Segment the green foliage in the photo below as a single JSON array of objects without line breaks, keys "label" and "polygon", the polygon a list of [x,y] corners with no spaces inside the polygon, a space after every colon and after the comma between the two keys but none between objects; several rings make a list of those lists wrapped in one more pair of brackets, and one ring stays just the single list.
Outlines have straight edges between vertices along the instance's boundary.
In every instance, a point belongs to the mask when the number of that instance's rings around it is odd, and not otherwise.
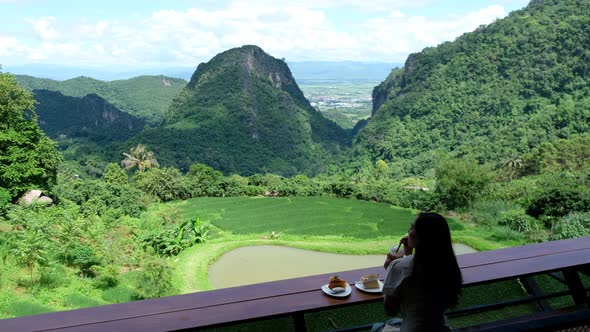
[{"label": "green foliage", "polygon": [[13,316],[19,317],[22,316],[28,316],[41,314],[46,313],[53,311],[50,307],[39,304],[34,302],[28,301],[17,301],[10,303],[7,307],[7,311]]},{"label": "green foliage", "polygon": [[100,264],[96,256],[94,248],[88,245],[80,245],[72,251],[72,263],[78,267],[82,276],[95,276],[91,268],[94,265]]},{"label": "green foliage", "polygon": [[126,157],[121,161],[121,165],[127,170],[135,168],[141,172],[148,169],[159,166],[159,163],[155,157],[154,153],[148,150],[146,146],[142,144],[138,144],[130,149],[129,153],[122,153]]},{"label": "green foliage", "polygon": [[57,264],[52,264],[47,268],[42,270],[39,281],[39,286],[50,289],[56,288],[68,284],[68,279],[67,272],[63,265]]},{"label": "green foliage", "polygon": [[185,249],[199,243],[203,243],[207,241],[210,226],[209,223],[203,223],[198,215],[196,218],[188,220],[179,224],[172,223],[154,227],[139,233],[138,238],[139,242],[144,249],[148,249],[161,256],[175,256]]},{"label": "green foliage", "polygon": [[130,302],[135,300],[135,291],[128,287],[120,284],[112,288],[104,289],[102,292],[102,299],[110,303],[121,303]]},{"label": "green foliage", "polygon": [[144,172],[139,172],[136,176],[136,181],[137,187],[148,194],[156,197],[162,201],[168,201],[178,199],[184,199],[189,197],[189,190],[186,182],[179,170],[175,168],[168,167],[166,168],[152,168]]},{"label": "green foliage", "polygon": [[499,225],[505,226],[509,228],[518,232],[524,233],[529,232],[535,229],[538,225],[537,221],[533,218],[528,215],[521,210],[509,210],[503,212],[501,218],[498,222]]},{"label": "green foliage", "polygon": [[357,192],[357,188],[355,184],[351,182],[345,181],[339,181],[337,182],[333,182],[329,183],[325,189],[328,193],[336,197],[343,198],[351,198]]},{"label": "green foliage", "polygon": [[35,220],[19,220],[25,224],[18,225],[12,233],[12,253],[20,265],[26,267],[29,271],[29,283],[33,284],[33,272],[36,267],[43,267],[49,265],[50,231],[47,222],[43,220],[39,221]]},{"label": "green foliage", "polygon": [[109,163],[105,169],[103,176],[103,180],[108,183],[113,184],[120,185],[124,185],[129,183],[128,177],[124,170],[116,163]]},{"label": "green foliage", "polygon": [[556,240],[579,237],[590,236],[590,215],[589,211],[584,213],[571,213],[560,219],[553,224],[552,231],[551,239]]},{"label": "green foliage", "polygon": [[527,208],[526,213],[531,216],[538,218],[542,216],[547,217],[561,217],[573,212],[583,212],[590,211],[590,198],[588,194],[579,190],[560,187],[547,190],[539,195]]},{"label": "green foliage", "polygon": [[78,308],[93,307],[103,304],[101,302],[87,296],[86,296],[79,294],[67,294],[63,300],[63,304],[68,307],[74,308]]},{"label": "green foliage", "polygon": [[136,281],[136,290],[139,298],[144,299],[155,298],[169,295],[173,292],[172,281],[172,269],[166,260],[162,259],[152,259],[144,264],[142,270],[139,274]]},{"label": "green foliage", "polygon": [[569,171],[574,171],[586,169],[590,166],[590,156],[587,148],[590,144],[590,134],[587,133],[579,135],[573,135],[567,139],[560,139],[552,143],[546,142],[535,148],[529,153],[525,155],[524,162],[523,173],[528,174],[538,174],[550,172]]},{"label": "green foliage", "polygon": [[53,192],[60,202],[66,200],[77,204],[81,206],[81,212],[88,216],[96,214],[100,216],[105,215],[110,215],[116,218],[122,215],[139,216],[147,207],[146,195],[141,191],[129,184],[121,184],[114,182],[108,182],[97,180],[87,180],[81,179],[60,177],[56,186],[54,187]]},{"label": "green foliage", "polygon": [[10,193],[7,189],[0,187],[0,212],[4,210],[7,205],[11,202],[11,197]]},{"label": "green foliage", "polygon": [[223,179],[223,175],[221,172],[203,164],[192,164],[187,175],[187,180],[191,197],[206,196],[222,196],[223,192],[222,193],[221,183]]},{"label": "green foliage", "polygon": [[105,289],[114,287],[119,284],[119,271],[117,266],[109,265],[104,267],[100,266],[94,266],[92,267],[95,277],[93,281],[95,288]]},{"label": "green foliage", "polygon": [[160,256],[174,256],[180,253],[184,249],[180,240],[177,236],[177,229],[173,226],[168,226],[166,227],[160,227],[143,231],[138,237],[138,241],[147,252],[152,252]]},{"label": "green foliage", "polygon": [[435,192],[439,201],[449,209],[467,208],[480,196],[481,196],[488,187],[492,179],[491,173],[487,167],[479,165],[475,162],[459,159],[449,159],[440,161],[435,170],[436,183]]},{"label": "green foliage", "polygon": [[185,222],[179,226],[179,231],[177,237],[181,238],[184,242],[188,244],[186,247],[191,246],[195,244],[202,243],[206,242],[208,236],[210,225],[201,221],[200,216],[196,216],[195,218]]},{"label": "green foliage", "polygon": [[476,224],[484,225],[490,227],[499,224],[504,216],[509,211],[518,210],[520,207],[512,201],[496,199],[482,199],[477,201],[471,206],[470,213],[473,220]]},{"label": "green foliage", "polygon": [[37,118],[34,112],[34,101],[30,93],[19,87],[16,83],[14,76],[0,72],[0,123],[0,187],[7,189],[12,198],[30,188],[49,189],[55,181],[61,157],[55,149],[55,144],[50,140],[46,136],[37,125]]}]

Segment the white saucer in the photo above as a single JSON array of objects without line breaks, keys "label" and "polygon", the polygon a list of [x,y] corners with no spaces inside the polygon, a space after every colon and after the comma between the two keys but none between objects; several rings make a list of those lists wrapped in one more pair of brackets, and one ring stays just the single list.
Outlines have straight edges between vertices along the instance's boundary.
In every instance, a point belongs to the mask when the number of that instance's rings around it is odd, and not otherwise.
[{"label": "white saucer", "polygon": [[372,288],[370,289],[364,288],[363,284],[357,281],[355,284],[355,287],[360,290],[369,293],[381,293],[382,291],[383,286],[383,282],[379,280],[378,282],[379,286],[379,288]]},{"label": "white saucer", "polygon": [[352,289],[350,285],[346,283],[346,287],[344,291],[339,293],[335,293],[327,286],[330,284],[328,284],[321,286],[321,290],[325,293],[330,296],[337,297],[345,297],[350,295],[352,291]]}]

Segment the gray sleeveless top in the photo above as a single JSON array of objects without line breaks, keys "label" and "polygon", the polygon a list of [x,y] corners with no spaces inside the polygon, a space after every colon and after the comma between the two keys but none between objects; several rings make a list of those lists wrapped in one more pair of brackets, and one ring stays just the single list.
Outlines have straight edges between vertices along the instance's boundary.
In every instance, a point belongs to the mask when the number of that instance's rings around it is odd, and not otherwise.
[{"label": "gray sleeveless top", "polygon": [[413,254],[403,258],[392,261],[388,267],[382,292],[386,297],[393,296],[399,304],[403,319],[400,332],[449,331],[444,314],[444,310],[440,300],[431,294],[424,290],[423,286],[419,284],[416,279],[412,278]]}]

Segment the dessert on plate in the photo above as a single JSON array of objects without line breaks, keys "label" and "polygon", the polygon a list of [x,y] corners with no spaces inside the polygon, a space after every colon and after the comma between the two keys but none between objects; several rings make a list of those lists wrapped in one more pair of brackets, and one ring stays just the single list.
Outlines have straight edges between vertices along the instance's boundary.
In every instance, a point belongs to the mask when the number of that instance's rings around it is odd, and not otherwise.
[{"label": "dessert on plate", "polygon": [[338,287],[345,288],[346,288],[347,285],[346,280],[342,279],[338,276],[331,276],[329,280],[328,288],[331,289]]},{"label": "dessert on plate", "polygon": [[379,288],[379,274],[369,274],[362,277],[361,278],[359,282],[365,289],[375,289]]}]

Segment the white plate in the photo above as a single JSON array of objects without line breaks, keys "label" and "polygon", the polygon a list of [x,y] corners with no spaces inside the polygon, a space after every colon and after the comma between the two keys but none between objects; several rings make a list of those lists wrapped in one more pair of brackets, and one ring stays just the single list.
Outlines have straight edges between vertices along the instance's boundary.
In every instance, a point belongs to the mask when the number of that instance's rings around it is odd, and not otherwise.
[{"label": "white plate", "polygon": [[333,293],[331,289],[329,287],[328,288],[329,284],[323,285],[321,288],[322,291],[328,295],[335,297],[345,297],[351,294],[352,290],[351,286],[347,283],[346,286],[345,291],[338,293]]},{"label": "white plate", "polygon": [[361,283],[357,281],[355,284],[355,287],[360,290],[365,292],[372,293],[381,293],[382,291],[383,286],[383,282],[379,280],[378,282],[379,286],[379,288],[374,288],[368,289],[364,287]]}]

